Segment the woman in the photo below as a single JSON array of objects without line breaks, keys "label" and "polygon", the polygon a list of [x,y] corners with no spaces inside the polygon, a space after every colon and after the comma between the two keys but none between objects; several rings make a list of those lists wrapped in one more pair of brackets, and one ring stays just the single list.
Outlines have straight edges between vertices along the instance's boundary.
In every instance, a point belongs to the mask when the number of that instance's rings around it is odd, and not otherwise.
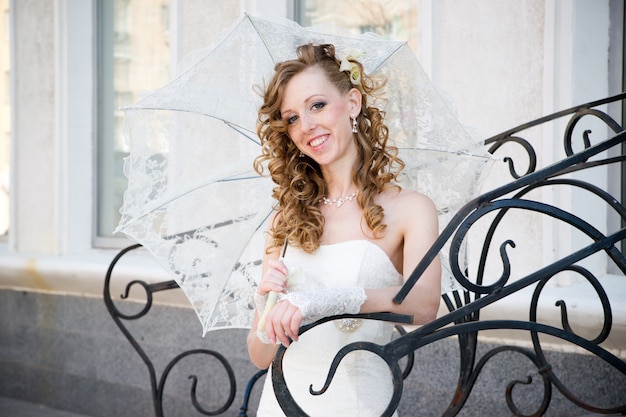
[{"label": "woman", "polygon": [[[393,304],[392,298],[438,236],[437,212],[431,199],[417,192],[403,189],[393,184],[403,166],[395,147],[388,145],[388,134],[382,111],[367,104],[385,83],[364,74],[362,65],[355,59],[338,60],[333,45],[303,45],[297,49],[297,59],[277,64],[275,73],[264,93],[264,102],[259,111],[258,134],[262,141],[262,153],[255,162],[255,169],[262,175],[264,162],[276,185],[273,195],[278,201],[268,231],[262,278],[256,291],[257,313],[247,340],[250,359],[261,369],[269,368],[279,342],[288,347],[283,363],[285,379],[295,400],[310,415],[379,416],[388,404],[392,389],[388,366],[367,352],[356,352],[344,358],[328,390],[320,396],[309,395],[309,386],[318,389],[322,386],[336,352],[348,343],[365,340],[383,344],[391,339],[394,324],[374,321],[337,320],[320,325],[298,337],[298,327],[323,317],[347,313],[391,312],[412,315],[416,325],[435,319],[440,299],[440,263],[434,260],[401,305]],[[257,416],[283,415],[274,395],[270,377],[266,379]],[[270,309],[266,309],[268,294],[278,294],[278,302]],[[281,254],[284,241],[289,243],[283,258]]]}]

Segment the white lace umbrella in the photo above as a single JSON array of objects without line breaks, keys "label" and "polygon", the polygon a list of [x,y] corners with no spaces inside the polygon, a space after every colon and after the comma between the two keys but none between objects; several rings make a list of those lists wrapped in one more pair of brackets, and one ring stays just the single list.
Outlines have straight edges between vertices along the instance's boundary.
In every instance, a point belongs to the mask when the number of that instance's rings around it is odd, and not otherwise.
[{"label": "white lace umbrella", "polygon": [[296,46],[307,43],[333,43],[340,58],[354,50],[366,52],[359,58],[368,74],[386,76],[385,101],[374,103],[386,111],[390,137],[400,149],[407,166],[403,185],[421,190],[432,197],[442,213],[442,227],[447,223],[446,217],[476,193],[491,158],[471,139],[435,90],[406,43],[384,40],[376,36],[344,37],[321,33],[311,28],[303,28],[290,21],[273,21],[243,14],[225,34],[210,47],[193,53],[180,65],[185,68],[173,81],[125,109],[125,133],[131,150],[124,166],[128,181],[118,231],[142,244],[176,280],[197,312],[205,333],[213,328],[249,327],[253,314],[252,294],[260,275],[264,224],[271,210],[271,180],[259,177],[252,169],[253,159],[261,152],[256,130],[257,111],[262,101],[254,86],[262,88],[271,76],[275,63],[294,58]]}]

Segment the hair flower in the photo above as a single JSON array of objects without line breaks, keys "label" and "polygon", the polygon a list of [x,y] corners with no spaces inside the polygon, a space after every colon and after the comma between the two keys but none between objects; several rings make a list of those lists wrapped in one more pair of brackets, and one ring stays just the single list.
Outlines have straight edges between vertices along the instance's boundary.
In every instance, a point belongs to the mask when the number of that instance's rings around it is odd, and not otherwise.
[{"label": "hair flower", "polygon": [[362,55],[363,55],[363,51],[350,51],[345,58],[341,60],[340,71],[348,71],[350,78],[351,83],[357,86],[361,85],[361,73],[358,64],[350,61],[351,59],[355,60]]}]

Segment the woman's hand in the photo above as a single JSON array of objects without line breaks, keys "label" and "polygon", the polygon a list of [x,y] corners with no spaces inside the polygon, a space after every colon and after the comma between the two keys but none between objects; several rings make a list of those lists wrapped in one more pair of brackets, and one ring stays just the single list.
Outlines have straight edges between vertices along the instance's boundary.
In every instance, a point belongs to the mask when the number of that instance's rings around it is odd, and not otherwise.
[{"label": "woman's hand", "polygon": [[279,293],[285,293],[287,286],[288,270],[284,263],[279,259],[269,259],[267,264],[268,268],[262,278],[257,289],[257,293],[262,296],[268,295],[268,301],[263,311],[259,311],[259,317],[258,330],[265,333],[265,334],[272,344],[276,343],[277,338],[283,345],[288,346],[290,342],[290,336],[293,340],[297,340],[298,331],[302,320],[302,315],[297,307],[292,306],[289,302],[285,301],[276,304],[276,295]]},{"label": "woman's hand", "polygon": [[279,259],[278,261],[272,260],[269,262],[270,266],[263,275],[263,277],[255,295],[255,302],[257,309],[259,318],[257,326],[259,332],[264,335],[258,336],[268,343],[265,333],[266,317],[276,303],[279,292],[285,291],[282,284],[283,280],[286,283],[287,270],[283,262]]},{"label": "woman's hand", "polygon": [[266,335],[273,344],[277,340],[286,347],[291,343],[291,340],[298,341],[298,332],[302,322],[303,316],[299,308],[294,306],[286,300],[281,300],[268,312],[266,320],[265,331]]},{"label": "woman's hand", "polygon": [[278,259],[268,259],[268,266],[258,286],[257,291],[259,295],[263,296],[272,291],[277,292],[285,292],[287,283],[288,269],[282,261]]}]

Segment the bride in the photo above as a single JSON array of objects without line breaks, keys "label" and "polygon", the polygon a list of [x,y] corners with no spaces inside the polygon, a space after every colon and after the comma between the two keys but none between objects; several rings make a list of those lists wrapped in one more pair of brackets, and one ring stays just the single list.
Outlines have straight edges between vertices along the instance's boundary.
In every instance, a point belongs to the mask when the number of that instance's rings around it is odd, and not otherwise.
[{"label": "bride", "polygon": [[[342,361],[328,390],[320,395],[309,394],[309,387],[322,388],[335,353],[348,343],[364,340],[384,345],[392,339],[393,323],[348,319],[326,322],[298,337],[299,327],[327,316],[350,313],[391,312],[412,315],[415,324],[424,324],[434,319],[438,310],[441,290],[441,266],[435,259],[400,305],[393,303],[392,298],[438,236],[437,212],[431,199],[415,191],[402,189],[394,183],[404,164],[397,156],[397,149],[387,143],[388,135],[383,112],[368,105],[368,97],[374,97],[385,81],[369,77],[355,58],[336,58],[334,45],[300,45],[296,59],[279,63],[264,93],[264,102],[259,111],[258,131],[263,151],[255,162],[255,169],[262,175],[265,162],[275,185],[273,196],[277,202],[267,235],[262,277],[254,299],[258,310],[247,341],[250,359],[259,368],[268,369],[276,353],[278,342],[288,347],[283,362],[285,380],[294,399],[310,416],[380,416],[388,404],[393,390],[389,368],[380,358],[364,351],[353,352]],[[283,416],[268,376],[264,385],[257,416]]]}]

